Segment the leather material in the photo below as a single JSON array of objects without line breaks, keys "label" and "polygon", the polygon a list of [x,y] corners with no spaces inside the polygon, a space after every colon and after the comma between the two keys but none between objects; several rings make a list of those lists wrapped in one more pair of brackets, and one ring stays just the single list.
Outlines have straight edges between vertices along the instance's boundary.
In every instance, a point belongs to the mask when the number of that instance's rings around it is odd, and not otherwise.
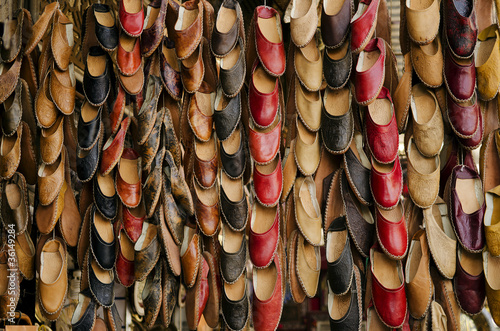
[{"label": "leather material", "polygon": [[164,191],[162,196],[164,209],[164,215],[165,221],[170,231],[170,235],[175,243],[177,245],[181,245],[184,238],[184,226],[185,222],[183,218],[184,214],[178,206],[172,195],[172,189],[170,180],[164,174],[163,179],[163,187]]},{"label": "leather material", "polygon": [[[358,329],[363,317],[362,310],[362,288],[361,277],[359,273],[358,267],[354,267],[354,273],[352,277],[352,286],[349,293],[350,299],[349,305],[344,315],[338,319],[334,319],[330,316],[333,308],[340,308],[342,303],[343,298],[339,300],[340,302],[335,306],[333,306],[335,298],[332,292],[329,292],[328,307],[329,314],[330,328],[334,330],[354,330]],[[334,299],[329,299],[331,295]],[[344,306],[342,309],[345,310]]]},{"label": "leather material", "polygon": [[[337,179],[340,183],[342,200],[345,211],[349,232],[354,242],[356,248],[363,257],[367,257],[369,255],[369,251],[372,244],[375,230],[375,222],[372,215],[369,211],[366,206],[361,205],[353,196],[344,173],[342,172],[341,177]],[[335,215],[336,217],[341,215]]]},{"label": "leather material", "polygon": [[329,287],[335,295],[341,295],[347,293],[353,284],[352,282],[354,270],[353,257],[350,248],[350,240],[349,235],[347,235],[340,255],[336,260],[330,260],[329,258],[331,251],[337,249],[334,245],[341,244],[330,240],[329,233],[336,233],[347,232],[346,218],[344,215],[333,220],[327,230],[326,234],[327,238],[326,242],[327,258],[327,270]]},{"label": "leather material", "polygon": [[118,213],[118,209],[117,196],[116,191],[112,196],[108,196],[103,193],[99,184],[98,180],[98,176],[94,177],[93,185],[94,201],[97,209],[100,214],[106,219],[112,221],[115,219]]},{"label": "leather material", "polygon": [[[176,100],[180,100],[182,95],[183,88],[181,78],[180,70],[177,63],[169,63],[169,60],[165,56],[163,52],[160,52],[160,64],[161,76],[163,84],[169,94]],[[167,52],[174,52],[175,45],[173,41],[167,37],[164,37],[163,45],[167,48]]]},{"label": "leather material", "polygon": [[35,24],[34,24],[32,28],[33,32],[30,37],[26,43],[25,54],[30,54],[39,43],[43,36],[44,36],[47,29],[49,25],[52,21],[52,18],[56,10],[59,9],[60,3],[51,3],[44,7],[44,9],[42,13]]},{"label": "leather material", "polygon": [[[338,49],[332,50],[325,49],[323,56],[323,71],[326,82],[331,89],[336,89],[344,87],[347,83],[350,77],[353,62],[351,50],[348,44],[346,47],[342,46],[339,50],[342,51],[345,47],[345,53],[341,59],[335,59],[330,56],[330,53],[337,55]],[[345,3],[347,3],[351,0],[345,0]]]},{"label": "leather material", "polygon": [[122,213],[123,217],[122,220],[127,237],[134,243],[138,240],[141,234],[144,221],[146,217],[145,214],[141,217],[136,216],[125,206],[123,206]]},{"label": "leather material", "polygon": [[294,157],[299,171],[305,176],[310,176],[314,174],[319,166],[321,154],[321,148],[319,136],[320,136],[318,132],[311,133],[304,127],[299,119],[296,119],[297,131],[297,136],[295,144]]},{"label": "leather material", "polygon": [[485,128],[485,125],[482,112],[479,108],[478,115],[478,126],[477,130],[471,138],[465,138],[457,137],[458,140],[461,146],[466,150],[470,151],[479,148],[483,140]]},{"label": "leather material", "polygon": [[436,291],[435,292],[436,302],[440,304],[443,308],[447,317],[447,330],[460,330],[460,316],[461,312],[456,300],[455,291],[454,292],[452,281],[438,276],[437,272],[431,272],[432,277],[434,282]]},{"label": "leather material", "polygon": [[125,144],[126,133],[127,133],[130,123],[131,122],[130,117],[126,117],[120,124],[120,129],[115,136],[111,136],[103,147],[102,156],[100,167],[100,171],[102,175],[106,175],[110,173],[118,162],[122,154]]},{"label": "leather material", "polygon": [[[153,53],[158,47],[161,43],[163,39],[163,34],[165,26],[165,18],[167,9],[167,5],[168,1],[162,0],[157,0],[149,3],[147,10],[148,14],[146,15],[146,19],[144,23],[144,29],[142,33],[140,42],[141,46],[141,52],[144,57],[150,57]],[[153,16],[152,12],[149,10],[159,10],[158,16]],[[154,21],[150,27],[147,27],[152,19],[154,19]]]},{"label": "leather material", "polygon": [[104,308],[104,318],[106,326],[110,331],[118,331],[122,329],[123,322],[122,321],[119,314],[117,309],[116,304],[113,304],[111,308]]},{"label": "leather material", "polygon": [[[215,126],[217,137],[220,141],[224,141],[233,133],[237,126],[240,120],[241,116],[241,94],[239,94],[233,98],[228,101],[227,106],[220,110],[216,108],[213,115],[213,119]],[[217,106],[223,97],[222,98],[220,90],[219,90],[215,103]]]},{"label": "leather material", "polygon": [[46,206],[53,202],[56,198],[63,185],[64,180],[65,176],[64,174],[66,153],[61,153],[60,155],[59,162],[56,161],[55,163],[49,166],[47,165],[43,165],[39,168],[38,175],[38,182],[39,200],[41,205]]},{"label": "leather material", "polygon": [[270,130],[266,130],[267,132],[257,131],[250,125],[248,138],[250,153],[252,157],[257,164],[267,164],[273,160],[276,156],[279,151],[280,144],[281,140],[281,119],[279,119],[276,124],[275,127]]},{"label": "leather material", "polygon": [[201,261],[200,271],[197,277],[195,286],[186,290],[186,307],[189,309],[186,309],[186,318],[188,326],[190,330],[196,330],[206,306],[208,301],[210,292],[209,288],[208,275],[210,270],[207,261],[202,256]]},{"label": "leather material", "polygon": [[294,47],[294,56],[293,54],[294,67],[298,78],[304,87],[309,91],[318,91],[321,87],[323,75],[322,76],[323,68],[323,64],[322,57],[317,44],[316,40],[312,40],[309,44],[303,48]]},{"label": "leather material", "polygon": [[[66,246],[63,240],[57,237],[47,240],[43,245],[38,255],[40,260],[38,268],[38,272],[41,276],[38,285],[37,292],[41,309],[48,315],[55,315],[60,313],[65,299],[68,285],[67,282],[67,251]],[[49,283],[43,278],[43,268],[55,262],[60,266],[60,269],[56,271],[58,275],[56,279]],[[50,261],[53,259],[57,261]]]},{"label": "leather material", "polygon": [[179,279],[167,270],[166,263],[164,263],[163,277],[162,286],[162,292],[163,296],[162,303],[162,320],[165,325],[170,325],[172,317],[177,301],[180,284]]},{"label": "leather material", "polygon": [[109,5],[97,3],[93,5],[92,9],[93,8],[95,20],[95,33],[100,46],[109,51],[113,51],[117,47],[118,43],[118,36],[119,32],[118,28],[116,24],[110,27],[100,24],[98,17],[98,15],[109,15],[110,19],[111,17],[114,23],[115,18],[109,6]]},{"label": "leather material", "polygon": [[[491,100],[497,95],[500,84],[500,76],[498,73],[498,69],[500,66],[500,37],[498,27],[493,24],[486,28],[479,34],[478,39],[480,42],[478,48],[478,55],[481,54],[482,62],[476,63],[477,79],[477,87],[479,96],[484,100]],[[490,50],[490,44],[494,44]]]},{"label": "leather material", "polygon": [[[431,158],[427,158],[419,152],[418,147],[414,142],[411,137],[407,150],[408,161],[407,166],[407,184],[409,193],[411,198],[416,205],[422,208],[428,208],[432,206],[438,197],[439,189],[440,167],[440,159],[437,155]],[[426,187],[426,190],[422,190],[421,187]]]},{"label": "leather material", "polygon": [[58,109],[65,115],[69,115],[73,113],[75,106],[76,84],[76,80],[74,74],[74,65],[70,64],[67,71],[61,71],[56,68],[51,72],[50,79],[49,91],[52,100]]},{"label": "leather material", "polygon": [[473,54],[477,38],[476,16],[473,2],[466,0],[446,0],[443,5],[444,13],[444,29],[450,51],[457,57],[466,58],[471,57]]},{"label": "leather material", "polygon": [[466,105],[457,103],[448,94],[447,99],[447,114],[450,125],[453,130],[457,135],[460,138],[468,139],[473,137],[479,128],[479,115],[480,109],[474,93],[472,102]]},{"label": "leather material", "polygon": [[[181,250],[181,260],[183,275],[184,284],[189,288],[194,287],[199,270],[202,257],[201,258],[200,243],[200,237],[198,233],[194,233],[193,235],[187,244],[187,249],[183,254]],[[185,236],[184,239],[188,241],[188,237]]]},{"label": "leather material", "polygon": [[[117,281],[125,287],[129,287],[133,285],[135,280],[134,277],[134,260],[128,260],[125,256],[122,251],[121,244],[121,236],[126,234],[120,230],[117,237],[118,238],[117,243],[117,252],[115,268],[116,273]],[[126,238],[123,240],[131,240]]]},{"label": "leather material", "polygon": [[[92,254],[87,256],[88,263],[87,267],[88,273],[88,284],[93,297],[94,297],[98,304],[106,308],[108,308],[112,306],[114,302],[114,273],[110,271],[103,271],[108,273],[109,273],[110,283],[104,283],[98,279],[95,269],[93,268],[99,268],[99,266],[92,263],[93,259]],[[100,270],[102,274],[103,270]]]},{"label": "leather material", "polygon": [[121,84],[118,84],[118,93],[111,110],[109,113],[110,124],[112,132],[112,134],[116,134],[119,129],[125,112],[126,100],[126,94]]},{"label": "leather material", "polygon": [[[134,40],[134,45],[131,52],[125,50],[122,45],[121,38],[119,43],[116,58],[117,68],[120,74],[128,77],[136,74],[141,68],[142,61],[140,45],[139,39]],[[127,38],[126,36],[122,38]]]},{"label": "leather material", "polygon": [[23,129],[21,140],[21,160],[18,167],[17,171],[23,174],[26,178],[27,183],[31,185],[35,185],[37,178],[37,160],[35,155],[33,138],[32,137],[32,132],[26,122],[20,122]]},{"label": "leather material", "polygon": [[[441,86],[443,82],[443,72],[444,62],[441,39],[438,35],[429,45],[419,45],[411,42],[410,56],[413,67],[420,80],[427,86],[433,88]],[[434,70],[428,70],[428,68],[432,68]]]},{"label": "leather material", "polygon": [[[193,202],[190,190],[182,173],[176,165],[173,157],[170,151],[166,151],[164,161],[167,162],[163,164],[164,180],[169,180],[171,187],[171,192],[174,198],[181,208],[191,216],[194,212]],[[165,191],[168,191],[165,186],[164,185]]]},{"label": "leather material", "polygon": [[[155,123],[152,130],[144,143],[141,147],[140,154],[142,159],[141,162],[142,169],[151,173],[154,162],[162,151],[164,151],[164,142],[165,138],[164,133],[162,130],[162,127],[164,119],[164,108],[155,113],[156,119]],[[157,163],[161,163],[163,156],[162,154]]]},{"label": "leather material", "polygon": [[42,129],[40,137],[40,154],[42,162],[46,164],[52,164],[56,162],[62,150],[64,140],[63,123],[64,116],[59,116],[58,118],[51,128],[47,129]]},{"label": "leather material", "polygon": [[62,71],[66,71],[70,63],[70,58],[72,54],[74,41],[72,34],[68,34],[68,32],[73,30],[73,24],[60,9],[57,9],[53,21],[51,37],[51,46],[52,54],[56,64]]},{"label": "leather material", "polygon": [[[371,165],[366,163],[369,167],[365,166],[360,159],[359,154],[364,153],[362,146],[358,146],[355,140],[353,140],[348,150],[344,153],[343,158],[344,170],[350,186],[353,192],[361,203],[365,205],[373,205],[373,197],[370,188],[370,179]],[[364,160],[369,163],[366,155],[363,155]],[[356,134],[362,142],[361,134],[356,133]]]},{"label": "leather material", "polygon": [[[368,43],[360,55],[362,57],[368,56],[363,53],[369,53],[376,52],[372,54],[380,53],[378,58],[374,64],[369,68],[363,71],[360,71],[360,63],[356,66],[354,74],[355,86],[355,92],[354,94],[356,102],[361,105],[367,105],[373,102],[380,95],[384,80],[385,74],[385,64],[386,52],[385,41],[380,38],[375,38]],[[372,3],[376,1],[378,0],[373,0]],[[352,41],[350,45],[353,45]]]},{"label": "leather material", "polygon": [[231,330],[242,330],[247,323],[249,315],[249,300],[247,295],[246,286],[243,295],[240,299],[235,300],[231,300],[227,295],[225,289],[227,285],[223,284],[221,303],[222,314],[224,321]]},{"label": "leather material", "polygon": [[[101,125],[102,107],[98,107],[96,116],[93,119],[87,122],[83,118],[81,114],[79,118],[77,131],[78,135],[78,147],[83,150],[87,151],[93,148],[98,141],[98,139],[101,135]],[[95,107],[88,105],[89,108],[94,108],[95,111]],[[86,107],[84,104],[82,108]]]},{"label": "leather material", "polygon": [[80,233],[80,229],[82,225],[82,217],[79,210],[75,196],[74,190],[71,184],[71,176],[69,158],[66,147],[64,147],[62,153],[66,153],[65,162],[65,184],[67,184],[67,189],[64,195],[64,208],[61,214],[59,225],[59,229],[67,245],[71,247],[76,247],[78,243]]},{"label": "leather material", "polygon": [[302,288],[307,297],[311,298],[315,296],[317,292],[321,267],[321,261],[320,248],[317,246],[312,246],[306,241],[302,235],[299,235],[297,245],[296,273]]},{"label": "leather material", "polygon": [[0,157],[0,179],[7,179],[13,176],[17,169],[20,163],[21,159],[21,149],[22,129],[22,125],[18,125],[17,132],[11,137],[0,136],[0,146],[1,150]]},{"label": "leather material", "polygon": [[[20,235],[26,231],[30,217],[28,199],[28,193],[25,179],[23,175],[19,173],[15,173],[9,181],[3,182],[0,185],[0,208],[1,206],[0,220],[2,223],[5,231],[11,230],[13,225],[16,235]],[[15,194],[16,192],[20,194],[18,206],[13,205],[15,200]],[[15,190],[11,190],[7,188],[9,186]]]},{"label": "leather material", "polygon": [[19,77],[21,68],[22,57],[17,57],[15,61],[9,64],[4,64],[2,72],[0,75],[0,103],[3,103],[12,93],[15,89],[17,85],[17,81]]},{"label": "leather material", "polygon": [[274,8],[266,6],[258,6],[254,12],[253,20],[255,27],[255,41],[257,54],[260,61],[268,73],[274,76],[280,76],[284,73],[286,61],[283,39],[278,43],[270,42],[265,36],[258,23],[259,18],[266,19],[276,18],[276,28],[279,35],[282,36],[282,32],[280,15]]},{"label": "leather material", "polygon": [[[294,230],[289,234],[287,234],[287,239],[288,243],[287,252],[291,252],[287,256],[288,270],[287,274],[288,278],[288,282],[290,287],[290,292],[295,303],[301,303],[305,301],[306,295],[302,287],[298,278],[296,270],[297,250],[297,245],[299,230]],[[289,217],[291,212],[292,208],[286,208],[290,211],[287,211]],[[293,200],[289,201],[293,204]]]},{"label": "leather material", "polygon": [[137,171],[139,175],[139,181],[135,183],[128,183],[129,178],[123,178],[121,174],[120,167],[120,162],[118,165],[118,170],[116,174],[115,184],[118,196],[124,205],[130,208],[134,208],[138,206],[141,200],[142,191],[141,189],[140,162],[140,158],[137,152],[130,148],[125,148],[122,154],[121,159],[134,160],[138,161],[137,167]]},{"label": "leather material", "polygon": [[[177,56],[179,60],[183,60],[189,57],[196,49],[200,43],[202,36],[203,28],[204,8],[202,0],[191,0],[182,4],[183,10],[192,13],[191,15],[196,14],[196,18],[189,26],[182,30],[177,29],[179,18],[175,26],[174,32],[172,37],[175,43]],[[187,16],[189,14],[183,14]]]},{"label": "leather material", "polygon": [[[244,53],[244,41],[240,38],[238,42],[240,46],[240,51],[238,59],[234,66],[228,69],[221,67],[220,70],[219,77],[221,85],[223,92],[227,97],[232,98],[236,96],[240,91],[243,86],[245,79],[246,69],[246,65]],[[216,31],[214,28],[214,32]]]},{"label": "leather material", "polygon": [[97,170],[99,162],[99,157],[101,146],[101,142],[97,142],[88,152],[82,151],[78,151],[76,161],[77,174],[80,181],[85,182],[90,181]]},{"label": "leather material", "polygon": [[[397,154],[399,143],[399,138],[395,114],[391,97],[388,90],[384,87],[376,99],[387,99],[390,103],[390,110],[385,107],[384,112],[390,112],[391,119],[388,124],[382,125],[375,122],[371,114],[371,109],[377,111],[377,108],[369,106],[365,114],[366,138],[370,152],[375,160],[380,163],[387,164],[393,162],[398,157]],[[379,108],[378,112],[381,112]]]},{"label": "leather material", "polygon": [[403,179],[402,170],[399,158],[397,156],[392,169],[389,173],[381,172],[374,168],[372,159],[372,169],[370,179],[370,186],[374,200],[377,206],[382,209],[393,209],[399,202],[403,186]]},{"label": "leather material", "polygon": [[247,166],[248,150],[247,152],[246,141],[243,130],[241,124],[238,130],[240,139],[239,144],[238,150],[233,154],[228,154],[224,148],[224,144],[221,144],[220,155],[222,166],[223,171],[231,178],[236,179],[241,177],[244,173]]},{"label": "leather material", "polygon": [[[283,269],[282,248],[280,243],[278,251],[274,256],[272,262],[275,266],[276,281],[274,285],[274,289],[270,297],[262,300],[257,295],[256,291],[254,290],[252,305],[252,313],[254,328],[257,330],[275,330],[277,327],[280,320],[283,307],[284,279]],[[255,283],[259,286],[258,277],[258,270],[254,268],[253,271],[253,278]],[[269,281],[269,276],[262,281]],[[269,274],[271,277],[275,275]]]},{"label": "leather material", "polygon": [[[212,32],[211,41],[211,47],[213,54],[217,57],[223,57],[227,55],[235,46],[238,41],[238,37],[243,34],[244,34],[243,19],[242,11],[240,5],[237,1],[231,0],[225,0],[221,5],[221,9],[223,6],[227,10],[234,10],[236,13],[236,19],[234,23],[231,27],[227,32],[220,32],[217,27],[216,23]],[[217,16],[217,20],[223,21],[224,17],[219,16],[221,12],[219,12]]]},{"label": "leather material", "polygon": [[212,188],[210,194],[216,194],[216,198],[212,198],[211,201],[216,201],[211,205],[207,205],[201,201],[199,197],[197,192],[194,193],[194,203],[195,217],[200,229],[205,236],[211,237],[217,234],[220,224],[220,219],[219,198],[218,194],[217,189]]},{"label": "leather material", "polygon": [[23,112],[22,105],[22,84],[19,80],[14,91],[5,102],[0,105],[0,110],[2,114],[2,119],[1,123],[3,135],[7,136],[11,136],[15,133],[21,122]]},{"label": "leather material", "polygon": [[[105,102],[109,94],[111,88],[110,73],[112,66],[111,60],[106,52],[99,47],[94,46],[90,48],[86,61],[83,83],[84,92],[88,102],[95,106],[100,106]],[[99,57],[104,56],[104,59],[99,59],[102,61],[106,61],[104,72],[97,76],[92,76],[89,71],[89,57]],[[97,58],[91,61],[98,61]]]},{"label": "leather material", "polygon": [[142,230],[141,236],[134,246],[135,253],[134,268],[134,276],[137,282],[145,279],[158,262],[160,255],[160,245],[158,241],[157,230],[157,226],[151,223],[145,223]]},{"label": "leather material", "polygon": [[[203,142],[209,141],[212,135],[213,123],[214,119],[214,115],[206,115],[212,112],[211,104],[210,107],[206,102],[209,96],[199,93],[195,93],[191,98],[189,103],[188,116],[188,121],[189,125],[193,132],[196,137]],[[205,109],[201,109],[202,106]]]},{"label": "leather material", "polygon": [[[200,186],[205,189],[212,188],[216,182],[217,176],[218,165],[217,150],[215,149],[211,159],[207,160],[201,160],[195,150],[194,167],[194,175],[195,179]],[[208,142],[209,145],[213,142]]]},{"label": "leather material", "polygon": [[279,80],[276,79],[276,83],[272,92],[268,93],[260,92],[255,85],[253,77],[257,67],[262,64],[256,60],[253,65],[252,73],[250,78],[248,95],[249,101],[249,108],[251,117],[256,126],[260,128],[266,128],[270,126],[276,118],[279,106],[279,89],[280,87]]},{"label": "leather material", "polygon": [[144,307],[144,322],[147,327],[150,328],[153,326],[158,316],[162,302],[162,264],[158,263],[146,279],[144,287],[142,294],[142,300]]},{"label": "leather material", "polygon": [[[366,0],[359,3],[367,7],[362,14],[358,17],[354,16],[350,23],[351,27],[351,46],[352,52],[356,54],[362,51],[366,46],[374,32],[376,24],[378,10],[380,4],[380,0]],[[359,12],[359,6],[358,9]]]},{"label": "leather material", "polygon": [[[461,262],[465,253],[461,254],[460,250],[457,250],[457,268],[455,276],[453,280],[453,286],[455,290],[457,301],[461,309],[469,315],[478,314],[482,309],[486,295],[485,276],[483,269],[479,274],[471,274],[464,269]],[[478,253],[479,256],[474,257],[474,264],[481,264],[481,257]],[[468,257],[469,261],[472,257]]]},{"label": "leather material", "polygon": [[28,17],[25,18],[23,9],[17,9],[11,19],[5,20],[4,24],[3,43],[0,49],[0,57],[2,60],[2,62],[10,62],[14,61],[19,54],[21,49],[22,44],[24,20],[28,20]]},{"label": "leather material", "polygon": [[276,205],[279,201],[282,192],[283,184],[283,179],[281,162],[281,158],[278,154],[278,161],[275,169],[269,174],[262,174],[256,166],[254,169],[253,176],[254,188],[256,193],[255,198],[263,205],[268,207]]},{"label": "leather material", "polygon": [[[249,251],[250,259],[256,268],[262,268],[267,267],[273,261],[273,257],[277,256],[276,251],[278,246],[280,230],[280,215],[279,208],[276,208],[276,214],[273,222],[270,228],[266,231],[262,233],[258,233],[253,230],[253,226],[250,227],[249,240]],[[252,210],[252,219],[256,217],[256,206]]]},{"label": "leather material", "polygon": [[48,128],[53,125],[57,118],[58,112],[56,107],[51,98],[49,88],[50,72],[43,80],[39,89],[35,97],[34,103],[35,116],[37,120],[38,125],[43,128]]},{"label": "leather material", "polygon": [[295,217],[296,223],[302,235],[307,241],[310,244],[314,246],[322,246],[324,242],[322,231],[321,211],[316,196],[316,187],[312,177],[300,177],[296,179],[294,186],[293,192],[295,211]]},{"label": "leather material", "polygon": [[468,60],[457,62],[450,53],[449,48],[446,48],[444,55],[444,81],[448,91],[451,96],[455,101],[460,102],[467,101],[473,98],[476,85],[476,74],[474,57]]},{"label": "leather material", "polygon": [[[110,242],[106,242],[101,236],[95,224],[96,212],[95,204],[91,212],[91,226],[90,245],[93,257],[100,267],[106,270],[110,270],[114,267],[116,255],[115,254],[115,238],[113,234],[113,240]],[[108,221],[104,221],[110,223],[105,226],[110,228],[112,227],[111,223]]]},{"label": "leather material", "polygon": [[[349,93],[345,95],[349,100],[348,102],[349,106],[348,111],[341,115],[333,115],[328,112],[325,107],[322,108],[321,119],[321,135],[323,144],[328,151],[334,154],[341,154],[345,153],[351,143],[354,133],[354,119],[351,104],[351,94],[349,90]],[[326,90],[324,100],[326,100],[328,94],[332,92],[331,90]],[[346,104],[343,101],[342,104]]]},{"label": "leather material", "polygon": [[499,292],[498,288],[495,284],[495,280],[494,279],[495,275],[495,271],[498,270],[498,259],[493,258],[489,251],[483,251],[483,268],[485,276],[486,290],[486,295],[490,309],[493,319],[496,323],[500,321],[500,314],[499,307],[496,305],[499,301]]},{"label": "leather material", "polygon": [[143,31],[144,19],[144,13],[142,5],[140,11],[133,13],[126,12],[124,5],[124,0],[119,0],[119,21],[121,26],[125,33],[126,33],[132,37],[139,37]]},{"label": "leather material", "polygon": [[328,14],[330,5],[333,6],[333,1],[328,1],[323,5],[321,15],[321,33],[322,39],[326,47],[331,48],[335,48],[343,44],[347,37],[350,29],[350,23],[353,13],[354,3],[350,0],[344,0],[343,4],[336,13]]},{"label": "leather material", "polygon": [[429,249],[427,244],[426,233],[424,229],[420,229],[413,237],[407,259],[405,272],[407,276],[405,283],[408,299],[408,304],[410,313],[414,318],[422,317],[427,313],[434,293],[434,287],[431,279],[430,270],[430,262]]},{"label": "leather material", "polygon": [[[125,76],[118,72],[119,81],[124,90],[130,95],[135,96],[139,95],[142,91],[145,84],[144,70],[139,69],[134,75],[130,76]],[[138,108],[143,105],[139,101]],[[139,96],[138,100],[141,100]]]},{"label": "leather material", "polygon": [[242,199],[239,201],[231,201],[224,191],[224,188],[221,184],[220,189],[220,196],[221,214],[222,218],[229,227],[234,231],[240,231],[244,230],[247,224],[249,213],[249,209],[247,201],[246,193],[244,192]]},{"label": "leather material", "polygon": [[474,181],[474,185],[482,191],[482,184],[476,171],[464,165],[454,167],[451,175],[445,191],[445,195],[448,200],[449,213],[455,232],[460,243],[466,250],[473,252],[478,252],[482,250],[485,244],[485,237],[484,228],[482,225],[484,216],[485,206],[483,193],[475,192],[462,192],[462,194],[466,194],[472,199],[476,199],[480,208],[472,213],[468,213],[464,212],[456,187],[458,179],[470,179]]},{"label": "leather material", "polygon": [[149,75],[147,84],[145,90],[145,94],[144,101],[137,115],[138,124],[137,140],[140,145],[144,144],[149,136],[152,130],[155,123],[156,117],[156,110],[158,102],[162,87],[161,85],[160,78],[154,75]]},{"label": "leather material", "polygon": [[30,237],[30,233],[25,231],[21,236],[16,237],[15,242],[15,252],[18,259],[19,271],[23,278],[30,280],[34,278],[35,274],[35,248],[32,241]]},{"label": "leather material", "polygon": [[[412,105],[411,103],[413,120],[412,127],[414,140],[419,152],[426,157],[433,157],[439,153],[444,139],[444,128],[441,110],[440,110],[438,102],[434,93],[420,84],[413,87]],[[422,100],[421,103],[417,103],[415,99]],[[422,121],[422,117],[429,120],[425,121]],[[425,99],[427,102],[428,106],[425,106]]]},{"label": "leather material", "polygon": [[[94,325],[96,317],[96,311],[97,309],[96,304],[88,290],[85,290],[80,293],[79,298],[79,306],[82,305],[81,310],[84,306],[86,311],[82,312],[80,316],[76,315],[76,310],[74,316],[71,321],[72,322],[71,326],[72,330],[79,331],[86,331],[91,330]],[[86,301],[88,305],[83,306]],[[79,319],[75,320],[75,315]]]},{"label": "leather material", "polygon": [[166,263],[168,265],[168,269],[175,277],[180,276],[182,269],[180,255],[180,248],[174,240],[172,235],[170,231],[167,226],[164,215],[165,215],[163,205],[160,204],[159,208],[157,208],[153,216],[154,218],[154,222],[159,224],[160,230],[160,235],[162,247],[165,254],[167,258]]},{"label": "leather material", "polygon": [[221,264],[220,269],[222,278],[224,282],[229,284],[233,284],[242,276],[244,272],[247,259],[247,249],[246,236],[242,235],[241,245],[238,251],[233,253],[226,252],[222,246],[220,257],[220,262]]},{"label": "leather material", "polygon": [[290,88],[292,92],[289,98],[289,100],[295,99],[295,107],[296,111],[302,122],[306,127],[309,131],[316,132],[320,129],[321,125],[321,110],[322,104],[321,99],[321,95],[319,91],[315,92],[308,91],[307,89],[303,87],[299,81],[298,76],[294,81],[295,86],[291,86]]},{"label": "leather material", "polygon": [[[303,47],[310,43],[315,35],[317,25],[318,27],[318,22],[317,3],[312,0],[304,2],[294,4],[295,7],[291,14],[290,21],[291,41],[298,47]],[[303,15],[299,16],[298,17],[297,12],[299,12]],[[303,6],[308,4],[308,7]]]},{"label": "leather material", "polygon": [[50,233],[54,228],[60,217],[64,208],[65,200],[64,198],[67,187],[67,185],[65,181],[56,199],[52,203],[47,206],[40,205],[39,203],[35,211],[35,217],[38,229],[41,233],[46,234]]},{"label": "leather material", "polygon": [[[406,298],[402,266],[400,261],[391,261],[378,250],[378,247],[375,246],[370,250],[371,260],[372,298],[376,312],[385,325],[394,328],[401,327],[404,323],[408,307],[406,302]],[[398,281],[402,284],[392,288],[389,288],[384,285],[388,280],[383,278],[383,275],[373,271],[379,268],[383,269],[385,267],[381,265],[377,267],[374,266],[374,251],[378,251],[380,262],[383,261],[388,264],[385,268],[391,268],[396,267],[397,269]]]},{"label": "leather material", "polygon": [[421,8],[423,7],[416,4],[413,7],[411,2],[406,4],[404,9],[406,12],[406,20],[408,35],[412,41],[417,44],[424,45],[433,41],[436,37],[438,33],[440,22],[440,5],[439,1],[432,1],[429,5],[425,4],[426,8]]},{"label": "leather material", "polygon": [[203,60],[205,52],[208,51],[204,49],[208,46],[206,39],[202,38],[201,42],[199,44],[194,53],[192,53],[188,59],[181,61],[181,79],[185,90],[189,93],[194,93],[199,90],[202,84],[205,74],[206,70],[205,65]]},{"label": "leather material", "polygon": [[443,277],[450,279],[452,279],[455,273],[456,267],[456,260],[455,258],[457,246],[457,241],[448,216],[448,209],[446,203],[440,198],[438,198],[435,204],[430,208],[423,211],[423,223],[426,232],[428,245],[432,256],[437,268]]},{"label": "leather material", "polygon": [[491,254],[496,257],[500,255],[500,238],[499,233],[500,227],[498,221],[498,210],[500,191],[500,187],[496,186],[485,193],[485,206],[486,204],[484,220],[485,236],[488,249]]}]

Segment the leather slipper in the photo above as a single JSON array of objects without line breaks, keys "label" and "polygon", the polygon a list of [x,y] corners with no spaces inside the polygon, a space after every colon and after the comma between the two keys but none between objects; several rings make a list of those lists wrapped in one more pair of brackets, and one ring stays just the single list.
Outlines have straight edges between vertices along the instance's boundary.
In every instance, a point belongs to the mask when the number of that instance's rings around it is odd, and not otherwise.
[{"label": "leather slipper", "polygon": [[44,11],[40,16],[37,21],[33,26],[32,30],[34,31],[29,40],[27,41],[24,53],[29,55],[33,51],[40,41],[45,34],[49,25],[52,21],[52,17],[53,17],[56,11],[60,6],[60,4],[56,2],[51,3],[44,7]]},{"label": "leather slipper", "polygon": [[169,272],[176,276],[180,276],[181,271],[180,248],[175,242],[166,224],[163,214],[164,214],[163,205],[161,205],[156,212],[154,217],[157,217],[160,227],[160,236],[162,240],[162,246],[167,258],[167,263],[169,268]]}]

